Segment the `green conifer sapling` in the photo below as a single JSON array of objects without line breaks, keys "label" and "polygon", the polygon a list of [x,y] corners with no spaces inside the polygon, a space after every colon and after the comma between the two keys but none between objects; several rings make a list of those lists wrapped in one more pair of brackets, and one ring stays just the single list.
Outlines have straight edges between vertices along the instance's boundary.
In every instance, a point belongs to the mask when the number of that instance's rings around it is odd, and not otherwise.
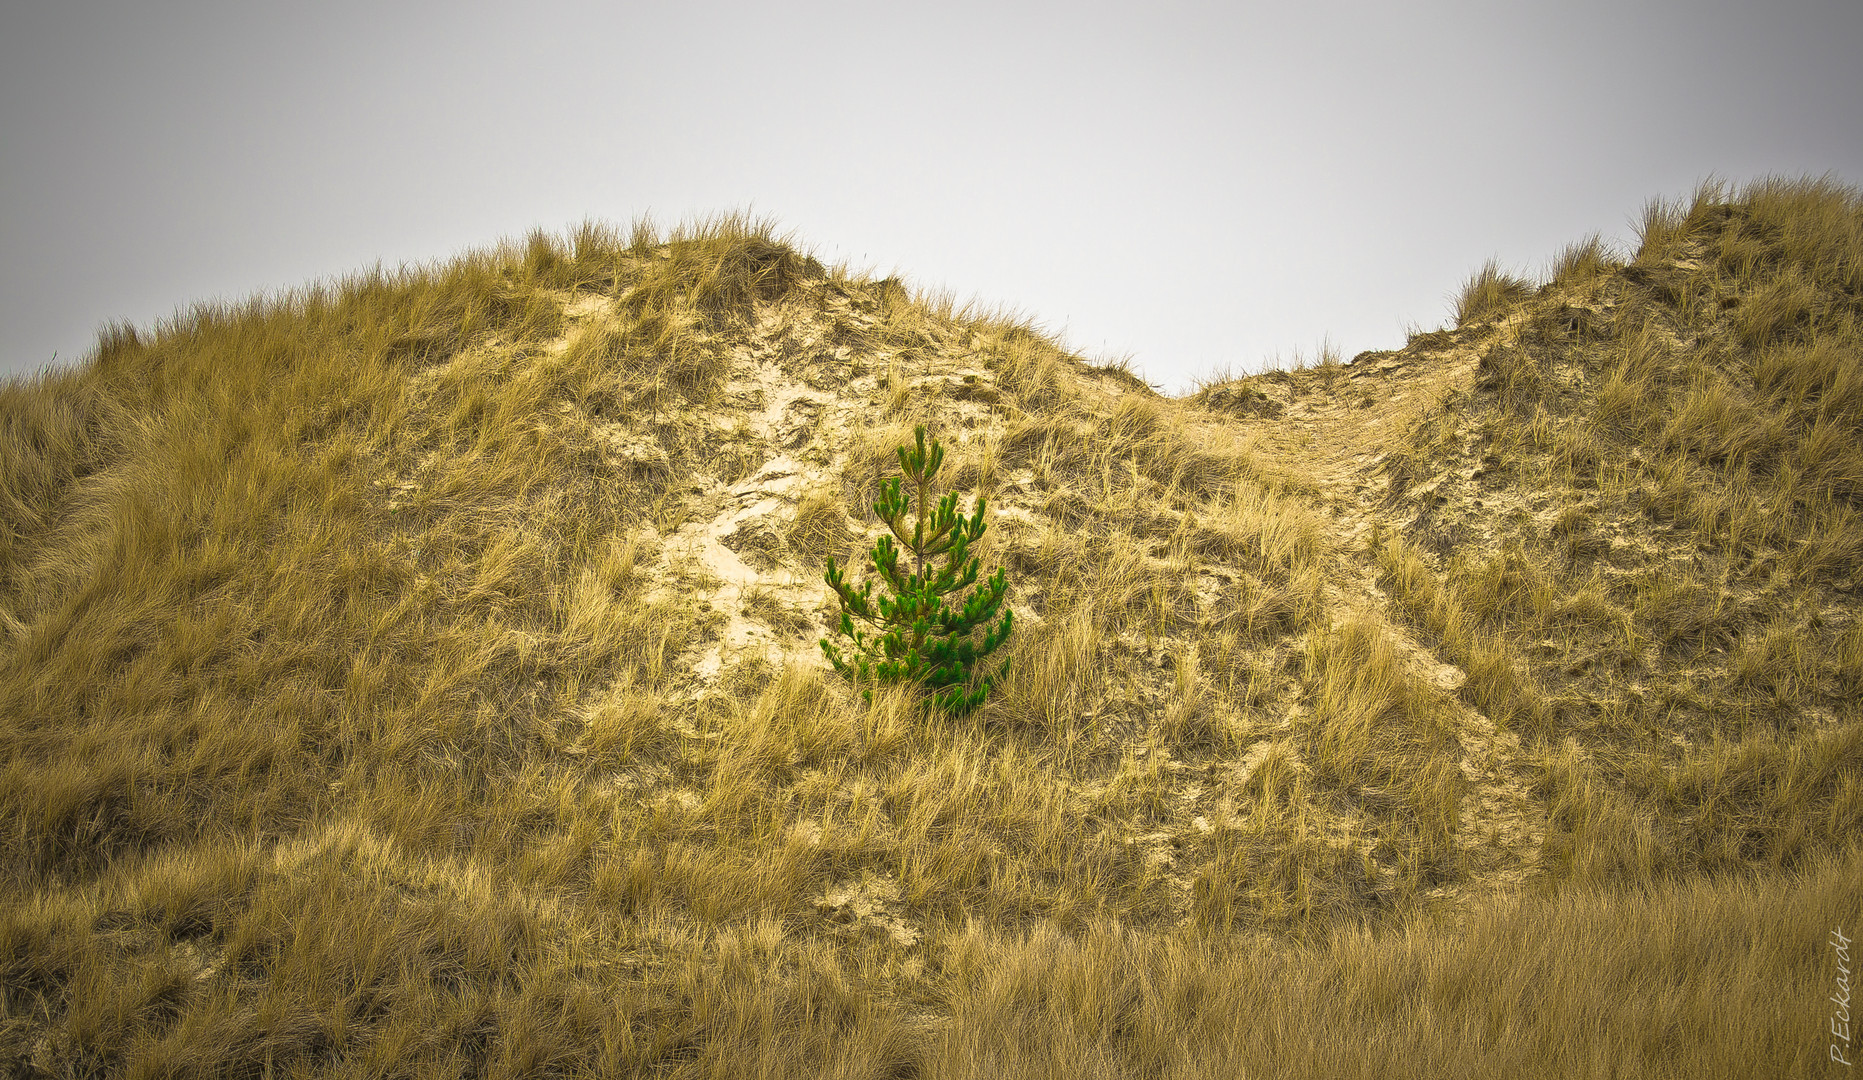
[{"label": "green conifer sapling", "polygon": [[[966,714],[980,704],[1008,671],[1008,660],[968,688],[973,669],[1010,637],[1014,611],[1002,607],[1007,585],[1002,567],[957,610],[946,605],[943,596],[974,584],[980,560],[967,556],[969,544],[984,535],[985,498],[978,496],[970,519],[957,512],[957,493],[947,493],[932,510],[928,490],[944,454],[935,438],[927,451],[924,425],[916,427],[916,450],[897,447],[903,475],[886,481],[873,509],[894,535],[880,535],[871,551],[872,563],[895,596],[871,600],[871,581],[856,591],[847,584],[830,556],[825,577],[843,605],[839,632],[853,640],[857,653],[850,664],[826,637],[819,644],[838,672],[855,681],[914,682],[931,690],[933,703],[952,714]],[[901,550],[892,539],[896,535],[913,557],[913,573],[903,574],[898,565]],[[907,527],[914,500],[902,491],[902,479],[911,480],[917,491],[917,519]],[[1001,622],[987,630],[980,646],[970,638],[973,630],[992,621],[1001,607]],[[873,638],[855,629],[854,617],[881,629]],[[942,570],[928,574],[927,560],[942,555],[948,559]]]}]

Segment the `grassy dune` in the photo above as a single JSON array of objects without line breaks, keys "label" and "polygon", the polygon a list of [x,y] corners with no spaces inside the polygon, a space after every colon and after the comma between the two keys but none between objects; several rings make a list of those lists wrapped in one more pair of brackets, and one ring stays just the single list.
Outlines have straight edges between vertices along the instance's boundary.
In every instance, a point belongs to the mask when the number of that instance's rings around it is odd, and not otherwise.
[{"label": "grassy dune", "polygon": [[[1536,283],[1483,267],[1444,327],[1391,351],[1207,384],[1182,400],[1066,353],[1022,319],[825,267],[761,223],[734,216],[682,229],[581,227],[452,261],[106,331],[81,367],[0,387],[0,1071],[27,1076],[1489,1077],[1846,1075],[1827,1060],[1838,967],[1827,936],[1863,927],[1863,621],[1863,196],[1828,181],[1772,181],[1649,206],[1634,256],[1578,242]],[[1009,568],[1012,678],[978,712],[954,720],[895,690],[864,703],[815,648],[840,614],[820,576],[829,556],[867,577],[873,501],[919,422],[946,444],[945,485],[990,499],[983,569]]]}]

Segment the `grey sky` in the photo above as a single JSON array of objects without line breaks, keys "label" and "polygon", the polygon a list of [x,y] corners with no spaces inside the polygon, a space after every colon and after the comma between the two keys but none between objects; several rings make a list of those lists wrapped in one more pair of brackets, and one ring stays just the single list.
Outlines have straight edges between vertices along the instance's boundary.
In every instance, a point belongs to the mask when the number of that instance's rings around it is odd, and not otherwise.
[{"label": "grey sky", "polygon": [[1624,242],[1648,197],[1683,195],[1709,173],[1737,182],[1772,173],[1863,181],[1863,12],[1857,0],[1681,3],[919,4],[108,3],[12,0],[0,12],[0,377],[81,358],[109,319],[147,326],[199,301],[234,300],[369,268],[444,258],[540,227],[558,232],[588,216],[624,226],[649,211],[661,224],[742,207],[770,217],[816,255],[1028,314],[1092,358],[1131,354],[1136,371],[1170,393],[1331,341],[1343,353],[1401,345],[1405,326],[1442,324],[1453,293],[1486,257],[1535,273],[1565,244],[1596,230]]}]

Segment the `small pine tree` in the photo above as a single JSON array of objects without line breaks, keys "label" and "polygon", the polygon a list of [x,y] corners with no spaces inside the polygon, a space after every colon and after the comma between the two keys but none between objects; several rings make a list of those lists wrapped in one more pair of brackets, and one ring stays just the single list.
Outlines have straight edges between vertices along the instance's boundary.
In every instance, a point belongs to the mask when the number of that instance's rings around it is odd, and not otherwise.
[{"label": "small pine tree", "polygon": [[[965,563],[969,544],[983,535],[986,500],[979,495],[970,519],[957,512],[957,494],[948,492],[932,511],[929,505],[929,486],[944,457],[936,439],[927,451],[924,425],[916,428],[916,450],[897,447],[903,475],[885,482],[873,510],[913,556],[915,573],[902,574],[897,564],[902,551],[888,534],[880,536],[871,551],[872,563],[895,597],[871,601],[872,582],[853,590],[830,556],[825,579],[842,601],[840,632],[851,639],[858,651],[850,664],[826,637],[819,644],[841,675],[863,683],[873,676],[885,682],[915,682],[931,690],[934,705],[959,716],[977,707],[1008,672],[1008,661],[966,690],[974,667],[1010,637],[1014,611],[1003,608],[1000,624],[988,629],[980,646],[971,640],[972,630],[993,620],[1005,597],[1006,583],[1002,567],[956,611],[947,606],[941,597],[975,583],[980,561],[973,556]],[[911,480],[917,491],[917,517],[907,533],[913,498],[900,489],[903,479]],[[883,629],[875,638],[854,629],[856,617]],[[948,560],[942,571],[927,574],[927,560],[943,554]],[[871,689],[862,692],[870,702]]]}]

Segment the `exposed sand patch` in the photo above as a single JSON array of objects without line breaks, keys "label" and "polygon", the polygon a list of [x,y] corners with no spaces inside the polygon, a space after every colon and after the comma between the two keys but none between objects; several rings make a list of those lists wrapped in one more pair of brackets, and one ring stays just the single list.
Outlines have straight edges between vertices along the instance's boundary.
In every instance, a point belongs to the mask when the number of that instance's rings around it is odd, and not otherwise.
[{"label": "exposed sand patch", "polygon": [[[752,589],[761,588],[796,608],[806,607],[825,586],[777,562],[754,567],[740,554],[769,522],[792,518],[794,504],[809,487],[822,479],[822,470],[808,467],[786,454],[769,460],[750,480],[705,492],[705,501],[719,503],[718,513],[706,520],[686,522],[662,541],[659,561],[651,568],[656,579],[677,581],[681,596],[697,595],[727,619],[720,641],[704,650],[690,666],[703,681],[715,680],[725,661],[754,651],[779,667],[784,661],[807,662],[819,658],[819,651],[797,647],[792,635],[778,635],[766,625],[745,615],[746,597]],[[650,599],[666,598],[672,590],[662,587],[649,594]]]}]

